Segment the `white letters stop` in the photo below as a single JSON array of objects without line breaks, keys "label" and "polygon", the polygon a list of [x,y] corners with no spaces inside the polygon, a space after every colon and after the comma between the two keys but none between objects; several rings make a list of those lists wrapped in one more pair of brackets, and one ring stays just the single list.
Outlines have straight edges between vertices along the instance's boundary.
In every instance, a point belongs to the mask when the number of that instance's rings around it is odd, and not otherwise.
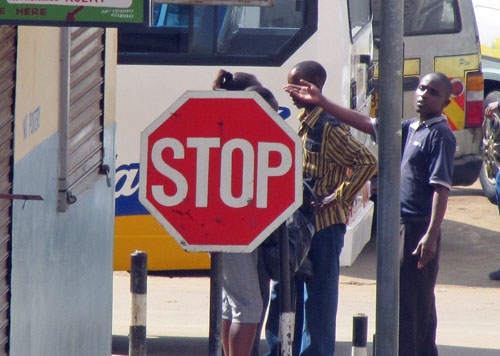
[{"label": "white letters stop", "polygon": [[[195,207],[207,207],[208,203],[210,156],[210,149],[219,148],[220,152],[220,174],[219,191],[221,200],[229,207],[237,208],[246,206],[254,197],[254,183],[255,169],[257,169],[256,184],[256,208],[267,208],[269,178],[285,175],[292,166],[292,154],[286,145],[274,142],[258,142],[257,153],[257,167],[254,166],[255,154],[252,144],[248,140],[236,138],[228,141],[220,148],[220,140],[220,138],[191,137],[187,139],[187,148],[196,149]],[[162,152],[168,148],[172,150],[174,159],[184,159],[185,149],[181,142],[174,138],[163,138],[154,143],[151,153],[151,159],[154,167],[159,173],[173,181],[176,186],[176,192],[172,195],[165,194],[164,185],[152,185],[152,195],[157,202],[164,206],[176,206],[186,198],[188,191],[188,185],[186,177],[180,172],[167,164],[162,157]],[[243,159],[241,196],[235,197],[232,193],[232,175],[233,153],[236,149],[241,151]],[[269,159],[271,152],[277,152],[281,158],[279,166],[269,167]]]}]

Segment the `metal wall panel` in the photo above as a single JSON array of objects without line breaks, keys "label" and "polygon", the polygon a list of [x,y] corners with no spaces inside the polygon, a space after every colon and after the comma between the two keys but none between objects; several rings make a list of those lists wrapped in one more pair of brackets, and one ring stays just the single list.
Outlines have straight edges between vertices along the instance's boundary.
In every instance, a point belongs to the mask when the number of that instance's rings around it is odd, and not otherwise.
[{"label": "metal wall panel", "polygon": [[[15,80],[17,37],[17,28],[10,26],[0,26],[0,143],[0,194],[12,194],[12,173],[13,135]],[[0,199],[0,355],[8,355],[8,351],[10,310],[10,274],[11,240],[11,199]]]},{"label": "metal wall panel", "polygon": [[104,75],[103,71],[104,63],[104,30],[100,28],[71,28],[70,101],[69,135],[68,156],[68,188],[75,195],[81,192],[91,185],[98,177],[101,168],[103,156],[103,117]]}]

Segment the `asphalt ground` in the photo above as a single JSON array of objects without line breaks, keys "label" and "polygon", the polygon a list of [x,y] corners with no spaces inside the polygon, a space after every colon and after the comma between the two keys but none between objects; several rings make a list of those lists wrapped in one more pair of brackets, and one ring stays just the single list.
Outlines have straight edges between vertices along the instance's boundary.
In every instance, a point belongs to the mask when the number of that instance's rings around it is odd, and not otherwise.
[{"label": "asphalt ground", "polygon": [[[500,281],[490,281],[487,273],[500,268],[500,219],[497,207],[489,203],[481,194],[480,187],[477,183],[470,187],[457,187],[452,190],[443,229],[442,249],[436,296],[438,316],[437,342],[441,356],[500,356]],[[209,308],[209,278],[204,276],[194,277],[173,277],[150,275],[148,279],[148,300],[147,343],[148,355],[169,356],[208,356]],[[351,267],[342,267],[340,279],[339,308],[337,319],[337,356],[351,356],[352,322],[354,314],[363,313],[368,316],[368,340],[372,339],[375,329],[376,289],[376,240],[372,239]],[[126,272],[114,272],[113,337],[113,355],[124,355],[128,353],[128,333],[130,322],[130,275]],[[373,355],[371,342],[368,348],[368,355]],[[265,343],[262,339],[261,349],[265,351]]]}]

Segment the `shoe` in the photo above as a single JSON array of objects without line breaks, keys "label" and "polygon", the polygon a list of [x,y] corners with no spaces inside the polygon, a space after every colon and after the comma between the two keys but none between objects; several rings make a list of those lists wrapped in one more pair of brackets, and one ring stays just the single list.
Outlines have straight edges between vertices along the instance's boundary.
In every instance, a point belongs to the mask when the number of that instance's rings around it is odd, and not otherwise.
[{"label": "shoe", "polygon": [[489,278],[492,280],[500,280],[500,270],[499,270],[489,273]]}]

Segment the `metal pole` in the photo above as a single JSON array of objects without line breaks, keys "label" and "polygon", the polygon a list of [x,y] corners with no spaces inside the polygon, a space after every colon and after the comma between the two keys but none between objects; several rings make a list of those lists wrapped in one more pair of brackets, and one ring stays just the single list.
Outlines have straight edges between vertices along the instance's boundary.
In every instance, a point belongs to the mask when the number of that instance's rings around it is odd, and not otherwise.
[{"label": "metal pole", "polygon": [[368,317],[364,314],[358,314],[353,317],[353,326],[352,349],[352,356],[367,356],[368,352],[367,351],[367,335]]},{"label": "metal pole", "polygon": [[147,304],[147,253],[140,251],[135,251],[131,256],[131,277],[130,290],[132,295],[131,316],[131,324],[129,334],[129,356],[146,356],[146,326]]},{"label": "metal pole", "polygon": [[381,28],[379,81],[380,87],[380,115],[378,140],[379,146],[379,160],[377,214],[377,292],[376,315],[376,355],[385,356],[398,356],[399,316],[399,247],[400,189],[401,128],[403,63],[403,0],[383,0],[381,6]]},{"label": "metal pole", "polygon": [[279,285],[280,307],[279,338],[280,356],[291,356],[293,344],[294,326],[295,313],[293,312],[291,300],[291,276],[289,260],[289,237],[288,230],[284,222],[279,228],[280,274]]},{"label": "metal pole", "polygon": [[66,212],[68,208],[68,202],[67,198],[68,188],[68,149],[69,127],[70,101],[70,78],[71,46],[71,29],[63,26],[60,30],[60,48],[61,54],[60,63],[61,67],[60,74],[60,96],[59,119],[59,169],[58,196],[58,212]]},{"label": "metal pole", "polygon": [[221,253],[212,253],[211,256],[210,285],[210,305],[209,338],[209,356],[219,356],[222,354],[221,339],[221,329],[222,307],[222,272],[223,266]]}]

